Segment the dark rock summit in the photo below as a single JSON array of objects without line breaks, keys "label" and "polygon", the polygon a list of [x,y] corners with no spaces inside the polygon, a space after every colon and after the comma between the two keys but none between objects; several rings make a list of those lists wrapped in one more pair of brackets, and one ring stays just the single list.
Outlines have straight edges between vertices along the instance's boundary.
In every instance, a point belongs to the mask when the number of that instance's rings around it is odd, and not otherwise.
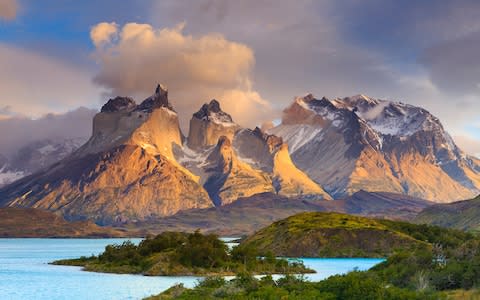
[{"label": "dark rock summit", "polygon": [[102,106],[101,111],[102,112],[113,112],[124,111],[128,111],[132,110],[136,108],[136,104],[134,100],[132,98],[126,97],[122,97],[118,96],[116,97],[108,100],[108,102]]},{"label": "dark rock summit", "polygon": [[218,101],[214,99],[209,103],[205,103],[198,112],[194,113],[190,121],[190,125],[188,139],[188,146],[194,149],[198,149],[215,145],[220,137],[224,136],[231,140],[232,140],[235,133],[239,128],[239,126],[233,122],[232,116],[222,110]]},{"label": "dark rock summit", "polygon": [[221,110],[220,104],[217,100],[213,99],[208,104],[206,103],[203,105],[199,111],[193,114],[193,117],[203,120],[208,121],[221,122],[232,123],[233,121],[232,117],[227,113]]},{"label": "dark rock summit", "polygon": [[139,111],[143,111],[150,112],[157,108],[164,107],[170,109],[171,111],[175,111],[174,110],[168,99],[168,92],[167,88],[160,84],[157,85],[157,86],[154,94],[146,99],[139,105],[137,106],[136,110]]}]

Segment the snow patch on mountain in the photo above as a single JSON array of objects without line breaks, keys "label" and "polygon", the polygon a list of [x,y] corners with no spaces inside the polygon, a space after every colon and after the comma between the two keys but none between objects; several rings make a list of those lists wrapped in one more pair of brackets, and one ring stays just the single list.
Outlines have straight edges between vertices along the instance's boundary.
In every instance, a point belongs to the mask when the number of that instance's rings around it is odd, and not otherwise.
[{"label": "snow patch on mountain", "polygon": [[0,187],[4,185],[6,185],[25,176],[26,175],[24,172],[20,171],[14,171],[8,170],[8,167],[6,166],[2,166],[0,169]]},{"label": "snow patch on mountain", "polygon": [[287,125],[282,124],[267,131],[267,133],[282,137],[288,144],[290,153],[293,153],[316,137],[322,132],[323,128],[316,126],[303,124]]}]

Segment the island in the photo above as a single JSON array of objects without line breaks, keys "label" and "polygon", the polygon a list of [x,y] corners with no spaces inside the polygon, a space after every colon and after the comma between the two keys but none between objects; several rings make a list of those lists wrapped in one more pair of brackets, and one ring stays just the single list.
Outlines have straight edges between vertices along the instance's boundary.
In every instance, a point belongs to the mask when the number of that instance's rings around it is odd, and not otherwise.
[{"label": "island", "polygon": [[215,275],[220,276],[234,275],[243,272],[254,274],[295,274],[314,273],[314,271],[305,267],[301,261],[296,260],[278,259],[270,252],[260,257],[257,250],[253,247],[236,247],[230,248],[214,234],[202,234],[198,230],[192,233],[174,232],[165,232],[153,237],[148,237],[137,245],[127,240],[121,244],[106,246],[105,251],[98,256],[82,257],[75,259],[58,260],[51,263],[55,265],[81,266],[86,271],[110,273],[139,274],[150,276],[211,276]]},{"label": "island", "polygon": [[179,285],[174,286],[160,294],[149,298],[149,300],[172,299],[347,299],[376,299],[380,300],[407,299],[479,299],[480,295],[480,237],[472,233],[422,224],[415,224],[379,219],[372,219],[335,213],[300,213],[299,214],[274,223],[242,241],[237,251],[244,249],[257,249],[260,256],[267,251],[273,255],[327,257],[352,257],[363,255],[370,257],[385,255],[386,260],[367,271],[353,271],[347,274],[333,276],[318,282],[310,282],[301,277],[288,275],[276,280],[270,276],[257,278],[247,273],[241,273],[231,280],[220,277],[207,277],[192,289]]}]

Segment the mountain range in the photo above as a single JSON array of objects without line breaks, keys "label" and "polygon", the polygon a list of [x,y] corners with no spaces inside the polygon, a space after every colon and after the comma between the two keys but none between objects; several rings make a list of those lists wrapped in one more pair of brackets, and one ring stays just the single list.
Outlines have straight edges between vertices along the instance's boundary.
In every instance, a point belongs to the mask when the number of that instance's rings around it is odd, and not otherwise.
[{"label": "mountain range", "polygon": [[471,198],[479,193],[480,183],[480,160],[465,153],[458,148],[439,120],[423,108],[402,103],[375,99],[363,95],[331,100],[326,98],[316,99],[311,94],[304,97],[298,97],[285,111],[280,125],[267,131],[281,137],[288,143],[293,162],[311,178],[322,185],[326,191],[336,198],[351,194],[361,189],[369,191],[385,191],[409,195],[437,202],[447,202]]},{"label": "mountain range", "polygon": [[178,115],[168,98],[168,89],[158,84],[153,95],[138,104],[130,97],[116,97],[109,100],[94,117],[92,137],[66,157],[58,154],[59,161],[0,189],[0,207],[32,207],[51,211],[63,216],[68,220],[92,220],[99,224],[119,224],[153,220],[187,210],[215,208],[232,204],[238,200],[264,194],[295,199],[314,199],[326,203],[333,199],[344,199],[359,191],[394,193],[437,202],[447,202],[472,197],[480,192],[480,161],[462,152],[444,129],[439,120],[424,109],[406,104],[370,98],[362,95],[332,100],[325,98],[319,100],[310,95],[299,97],[285,110],[280,125],[265,130],[241,128],[216,100],[206,103],[191,117],[188,137],[180,129]]}]

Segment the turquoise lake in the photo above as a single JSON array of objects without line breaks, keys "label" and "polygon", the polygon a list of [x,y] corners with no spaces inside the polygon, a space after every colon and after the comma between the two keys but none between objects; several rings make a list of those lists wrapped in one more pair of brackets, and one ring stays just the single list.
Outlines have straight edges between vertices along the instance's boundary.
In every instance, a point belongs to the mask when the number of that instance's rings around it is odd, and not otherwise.
[{"label": "turquoise lake", "polygon": [[[183,276],[173,277],[150,277],[135,275],[102,274],[83,271],[78,267],[48,265],[48,262],[60,259],[71,258],[101,253],[107,244],[120,243],[126,239],[0,239],[0,299],[41,299],[138,299],[158,293],[177,283],[182,283],[186,286],[193,287],[200,278]],[[318,281],[333,275],[349,272],[355,269],[366,270],[379,263],[383,259],[317,259],[308,258],[302,259],[305,265],[317,271],[317,273],[307,275],[308,279]],[[141,239],[131,239],[138,244]]]}]

